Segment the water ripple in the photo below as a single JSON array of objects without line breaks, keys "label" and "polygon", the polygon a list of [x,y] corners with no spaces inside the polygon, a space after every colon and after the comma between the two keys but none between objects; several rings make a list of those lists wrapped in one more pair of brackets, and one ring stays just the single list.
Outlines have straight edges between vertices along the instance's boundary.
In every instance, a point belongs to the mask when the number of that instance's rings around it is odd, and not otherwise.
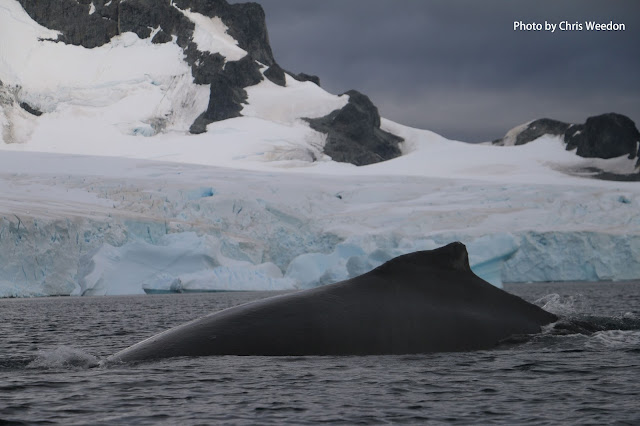
[{"label": "water ripple", "polygon": [[[569,325],[549,327],[543,333],[523,338],[489,351],[422,355],[347,357],[240,357],[182,358],[90,368],[105,357],[160,330],[232,304],[247,301],[258,295],[180,295],[157,297],[74,298],[15,301],[1,305],[7,322],[0,324],[0,340],[6,356],[0,359],[0,423],[29,424],[51,423],[66,424],[275,424],[449,424],[639,424],[640,412],[637,402],[640,395],[640,332],[637,328],[637,306],[621,306],[620,300],[640,300],[640,285],[620,298],[620,286],[596,287],[585,285],[574,291],[570,285],[520,287],[529,301],[550,294],[582,293],[587,300],[561,320]],[[55,331],[40,326],[51,317],[56,318]]]}]

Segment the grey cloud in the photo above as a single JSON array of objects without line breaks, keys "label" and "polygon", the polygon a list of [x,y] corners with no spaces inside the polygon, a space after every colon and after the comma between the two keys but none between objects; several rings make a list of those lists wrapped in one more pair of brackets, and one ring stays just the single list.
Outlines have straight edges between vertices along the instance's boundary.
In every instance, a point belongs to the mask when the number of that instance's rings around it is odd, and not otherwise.
[{"label": "grey cloud", "polygon": [[[368,94],[378,106],[383,116],[405,124],[437,131],[447,137],[471,141],[488,140],[499,137],[516,124],[544,116],[570,121],[583,121],[587,116],[612,111],[626,114],[636,121],[640,118],[640,57],[637,46],[640,35],[640,3],[635,0],[541,0],[534,2],[507,0],[322,0],[258,0],[265,9],[273,49],[277,60],[285,69],[319,75],[326,90],[337,94],[353,88]],[[572,32],[557,33],[513,32],[513,20],[544,22],[581,21],[588,20],[624,22],[628,30],[618,33]]]},{"label": "grey cloud", "polygon": [[[401,97],[390,94],[377,100],[387,117],[411,126],[425,128],[454,139],[473,142],[489,141],[502,136],[510,129],[520,124],[539,118],[548,117],[571,123],[582,123],[587,116],[597,113],[612,112],[606,105],[613,103],[617,105],[616,111],[631,116],[634,111],[638,111],[638,100],[635,93],[621,94],[603,104],[601,92],[570,93],[562,92],[553,96],[541,95],[530,90],[514,90],[509,92],[479,89],[475,90],[453,90],[446,88],[439,90],[431,90],[427,93],[419,93],[412,97]],[[559,98],[569,99],[574,106],[570,108],[559,102]],[[448,134],[452,129],[456,131],[454,135]]]}]

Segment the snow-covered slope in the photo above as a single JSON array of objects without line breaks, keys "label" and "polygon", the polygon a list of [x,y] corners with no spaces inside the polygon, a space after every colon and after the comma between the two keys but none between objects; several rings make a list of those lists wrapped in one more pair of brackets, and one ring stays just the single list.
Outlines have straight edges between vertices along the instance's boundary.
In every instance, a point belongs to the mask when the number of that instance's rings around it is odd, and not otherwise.
[{"label": "snow-covered slope", "polygon": [[566,149],[585,159],[575,166],[564,171],[573,174],[613,180],[640,181],[640,133],[635,124],[630,118],[620,114],[608,113],[587,118],[585,124],[570,124],[546,118],[535,120],[513,128],[502,138],[492,142],[493,145],[504,146],[512,146],[523,145],[543,137],[556,137],[562,140],[566,145]]},{"label": "snow-covered slope", "polygon": [[[248,99],[241,119],[212,124],[207,135],[191,135],[188,130],[207,107],[210,100],[210,84],[195,84],[192,71],[177,41],[161,44],[152,43],[152,38],[142,39],[132,32],[118,34],[108,43],[92,49],[51,41],[58,33],[41,26],[31,19],[16,0],[6,0],[0,6],[0,100],[1,148],[17,150],[153,158],[209,164],[224,164],[233,159],[285,159],[289,150],[293,158],[309,159],[304,153],[322,151],[323,136],[310,129],[300,117],[320,117],[344,106],[349,96],[333,96],[310,82],[300,82],[286,75],[286,87],[279,86],[266,79],[247,89]],[[195,22],[194,40],[202,50],[218,49],[229,60],[237,60],[243,52],[224,31],[223,23],[186,10],[184,14]]]},{"label": "snow-covered slope", "polygon": [[[91,48],[55,41],[62,33],[44,27],[33,20],[16,0],[4,0],[0,5],[0,99],[0,149],[9,150],[154,159],[258,170],[309,165],[315,172],[334,173],[336,169],[350,170],[351,166],[329,165],[323,148],[327,135],[313,130],[305,119],[322,117],[347,105],[350,97],[330,94],[311,81],[299,81],[284,72],[282,86],[263,76],[273,67],[254,61],[241,67],[257,66],[262,74],[256,83],[243,88],[247,96],[239,117],[208,123],[206,133],[192,134],[189,129],[216,98],[210,93],[212,84],[197,83],[202,70],[189,62],[190,47],[184,48],[184,31],[164,43],[155,43],[155,36],[163,29],[158,25],[145,39],[133,32],[123,32],[112,37],[107,43]],[[547,135],[531,146],[513,147],[476,146],[450,141],[430,132],[407,128],[383,119],[380,128],[405,139],[400,145],[404,157],[361,170],[363,174],[382,173],[540,182],[540,177],[552,180],[559,175],[553,171],[592,166],[596,160],[579,158]],[[193,26],[189,41],[203,55],[215,54],[227,64],[237,64],[251,56],[228,34],[229,30],[222,21],[173,4],[171,9]],[[623,163],[619,158],[598,162],[611,168]],[[239,70],[237,78],[245,78]]]},{"label": "snow-covered slope", "polygon": [[[567,150],[562,139],[548,135],[522,146],[470,145],[382,119],[379,128],[402,138],[400,158],[360,167],[331,160],[323,151],[328,136],[312,129],[306,119],[324,117],[339,109],[356,109],[348,95],[334,96],[313,83],[284,74],[282,80],[266,77],[278,65],[251,61],[261,75],[255,83],[240,88],[247,94],[239,116],[205,123],[206,133],[193,132],[193,124],[211,111],[216,82],[196,82],[195,64],[219,54],[227,70],[245,66],[243,49],[223,22],[185,7],[174,9],[194,25],[188,42],[167,34],[165,43],[152,42],[164,29],[151,27],[149,37],[125,31],[92,48],[52,41],[61,34],[37,24],[15,0],[1,0],[0,5],[0,199],[0,297],[60,294],[116,294],[166,290],[283,289],[318,285],[357,275],[399,254],[460,240],[468,244],[474,270],[499,286],[502,279],[510,281],[627,279],[640,278],[640,187],[634,182],[601,181],[566,174],[597,162],[601,170],[615,169],[623,159],[584,159]],[[190,64],[194,50],[203,55]]]}]

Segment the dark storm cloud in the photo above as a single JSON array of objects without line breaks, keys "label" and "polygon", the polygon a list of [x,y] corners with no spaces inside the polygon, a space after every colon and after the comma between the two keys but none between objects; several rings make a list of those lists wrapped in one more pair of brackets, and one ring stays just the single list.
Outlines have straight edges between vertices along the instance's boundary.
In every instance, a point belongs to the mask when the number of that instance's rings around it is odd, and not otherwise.
[{"label": "dark storm cloud", "polygon": [[[369,95],[384,116],[404,124],[433,130],[450,138],[472,141],[490,140],[501,136],[511,127],[542,116],[582,123],[587,116],[613,111],[628,115],[635,121],[640,120],[640,49],[636,46],[640,36],[640,3],[635,0],[547,0],[534,2],[509,0],[257,0],[265,9],[271,42],[276,59],[285,69],[319,75],[324,88],[335,94],[354,88]],[[513,32],[513,21],[526,22],[582,22],[589,20],[621,22],[626,25],[626,32]]]}]

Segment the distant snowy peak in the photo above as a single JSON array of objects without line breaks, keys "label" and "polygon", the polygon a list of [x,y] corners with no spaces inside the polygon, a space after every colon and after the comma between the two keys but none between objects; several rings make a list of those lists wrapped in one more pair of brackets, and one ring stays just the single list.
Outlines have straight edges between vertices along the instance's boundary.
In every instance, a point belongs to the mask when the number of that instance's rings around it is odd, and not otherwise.
[{"label": "distant snowy peak", "polygon": [[543,119],[534,120],[515,127],[507,132],[504,137],[493,141],[493,145],[504,146],[519,146],[535,140],[545,135],[551,135],[555,136],[559,135],[563,135],[569,126],[569,124],[555,120],[546,118],[541,118]]},{"label": "distant snowy peak", "polygon": [[[240,55],[231,60],[238,60],[248,52],[254,59],[271,66],[275,61],[269,45],[264,12],[259,4],[251,3],[229,5],[225,0],[54,0],[44,2],[37,0],[18,0],[26,12],[42,26],[58,32],[56,40],[63,43],[92,48],[101,46],[108,43],[116,36],[125,32],[134,32],[142,39],[152,37],[154,43],[165,43],[171,41],[173,36],[178,37],[178,44],[184,48],[198,48],[201,52],[220,53],[224,56]],[[193,42],[197,46],[187,46]]]},{"label": "distant snowy peak", "polygon": [[[381,130],[379,112],[367,97],[352,90],[344,96],[330,95],[319,88],[319,78],[312,75],[287,73],[276,63],[269,43],[263,8],[257,3],[228,4],[225,0],[5,0],[0,6],[0,76],[0,123],[3,143],[28,143],[44,131],[43,122],[50,126],[57,120],[63,126],[74,118],[101,117],[96,123],[107,131],[116,128],[126,136],[150,136],[171,132],[206,133],[210,124],[233,118],[247,116],[291,126],[297,119],[303,127],[301,140],[320,140],[314,133],[325,133],[331,153],[325,152],[337,161],[361,165],[382,161],[399,156],[401,139]],[[330,115],[357,119],[353,126],[316,126],[311,130],[309,121]],[[279,140],[282,134],[264,135],[264,139]],[[364,146],[362,141],[373,135],[375,143]],[[57,151],[61,144],[40,148]],[[67,152],[75,152],[75,148],[63,148]],[[72,135],[59,135],[68,140]]]},{"label": "distant snowy peak", "polygon": [[[591,167],[583,167],[582,172],[590,172],[599,178],[618,180],[640,180],[640,134],[634,122],[629,118],[623,115],[615,113],[608,113],[596,116],[589,117],[584,124],[571,124],[547,118],[535,120],[516,127],[510,130],[503,138],[493,141],[493,145],[504,146],[516,146],[526,144],[547,135],[560,137],[564,142],[567,150],[574,150],[577,155],[584,158],[609,160],[618,158],[624,161],[617,161],[617,169],[599,167],[597,162]],[[626,157],[626,162],[619,157]]]}]

